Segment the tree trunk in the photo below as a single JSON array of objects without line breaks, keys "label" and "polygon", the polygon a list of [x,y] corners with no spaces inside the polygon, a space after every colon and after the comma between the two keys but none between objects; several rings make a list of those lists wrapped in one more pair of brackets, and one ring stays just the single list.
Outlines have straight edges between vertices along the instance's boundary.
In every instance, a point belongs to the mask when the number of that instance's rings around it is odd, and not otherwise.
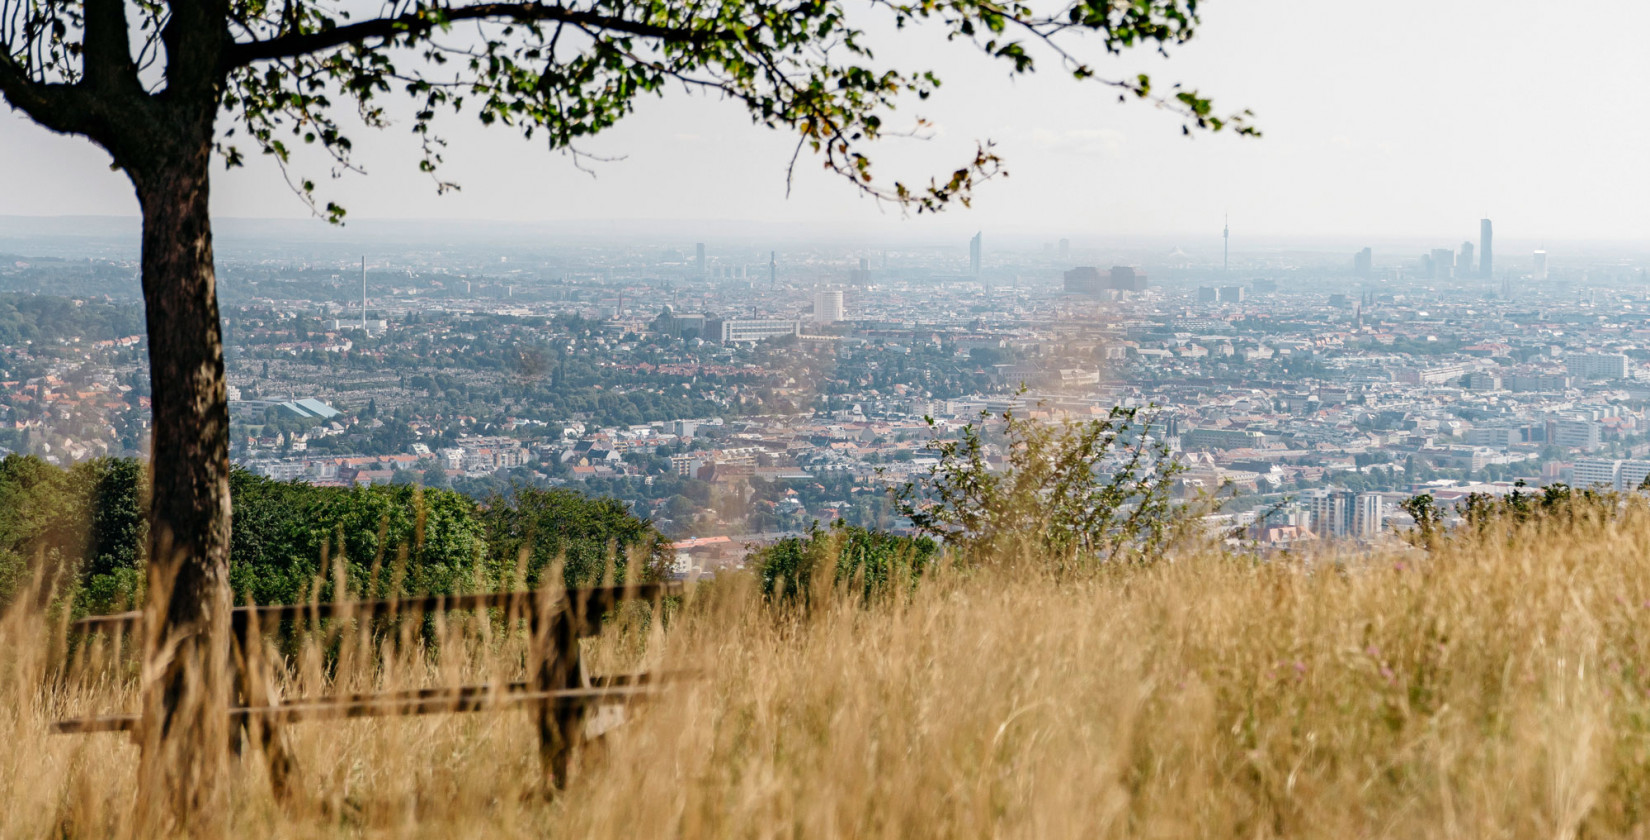
[{"label": "tree trunk", "polygon": [[228,667],[231,595],[228,580],[231,527],[228,408],[208,206],[212,118],[211,109],[181,123],[164,148],[154,150],[146,165],[129,168],[142,209],[142,275],[151,368],[153,421],[149,555],[149,587],[139,807],[150,819],[206,829],[224,813],[231,678]]}]

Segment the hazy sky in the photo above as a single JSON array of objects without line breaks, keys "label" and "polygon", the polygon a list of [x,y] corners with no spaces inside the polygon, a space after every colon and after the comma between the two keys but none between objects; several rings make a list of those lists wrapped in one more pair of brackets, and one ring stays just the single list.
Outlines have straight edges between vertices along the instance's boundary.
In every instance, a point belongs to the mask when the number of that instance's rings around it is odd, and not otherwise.
[{"label": "hazy sky", "polygon": [[[902,66],[936,66],[946,83],[936,100],[907,107],[941,126],[933,141],[889,141],[878,159],[887,173],[947,172],[971,152],[974,139],[995,139],[1012,177],[983,187],[973,210],[914,220],[856,197],[848,186],[821,175],[806,156],[789,199],[783,174],[793,140],[753,126],[736,105],[678,93],[644,102],[635,116],[590,144],[589,151],[626,159],[597,166],[598,178],[506,130],[483,130],[469,118],[447,122],[449,175],[463,184],[462,192],[440,197],[414,167],[416,148],[404,127],[356,134],[367,175],[327,181],[319,160],[309,170],[356,218],[759,220],[845,231],[898,228],[915,234],[974,229],[1059,236],[1208,233],[1230,211],[1235,235],[1437,237],[1441,246],[1476,237],[1478,217],[1488,214],[1508,240],[1573,239],[1644,240],[1650,232],[1650,153],[1645,149],[1650,72],[1650,2],[1607,0],[1573,5],[1534,0],[1391,0],[1382,3],[1311,0],[1208,0],[1200,36],[1165,62],[1144,53],[1105,64],[1119,73],[1150,70],[1160,86],[1179,79],[1215,97],[1218,108],[1252,107],[1265,138],[1181,137],[1178,119],[1049,70],[1017,81],[961,45],[910,36],[884,43],[881,54]],[[82,140],[58,137],[11,115],[0,116],[1,214],[135,214],[135,202],[123,177],[107,170],[108,158]],[[213,203],[220,216],[301,217],[306,212],[269,165],[217,176]]]}]

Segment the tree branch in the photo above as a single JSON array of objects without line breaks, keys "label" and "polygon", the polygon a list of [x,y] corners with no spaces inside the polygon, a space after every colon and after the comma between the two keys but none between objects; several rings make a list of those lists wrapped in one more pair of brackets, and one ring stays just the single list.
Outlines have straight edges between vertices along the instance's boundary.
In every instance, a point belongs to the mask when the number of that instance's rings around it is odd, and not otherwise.
[{"label": "tree branch", "polygon": [[373,19],[317,32],[285,35],[268,40],[236,43],[225,51],[223,62],[226,70],[260,61],[303,56],[376,38],[389,40],[402,35],[423,35],[446,23],[468,20],[494,20],[527,23],[552,21],[575,24],[603,30],[679,42],[696,43],[719,38],[723,34],[716,30],[661,26],[605,15],[536,2],[494,2],[442,10],[443,16],[438,18],[423,12],[411,12],[396,16]]},{"label": "tree branch", "polygon": [[162,32],[162,40],[167,50],[167,90],[179,99],[203,102],[208,98],[216,101],[226,67],[223,58],[231,43],[227,25],[229,0],[173,0],[169,4],[170,16]]},{"label": "tree branch", "polygon": [[11,56],[0,53],[0,95],[14,108],[21,111],[34,121],[53,131],[69,134],[88,134],[90,117],[83,90],[76,85],[35,81]]},{"label": "tree branch", "polygon": [[130,34],[123,0],[85,0],[84,7],[85,22],[84,45],[84,77],[89,85],[110,92],[142,94],[129,44]]}]

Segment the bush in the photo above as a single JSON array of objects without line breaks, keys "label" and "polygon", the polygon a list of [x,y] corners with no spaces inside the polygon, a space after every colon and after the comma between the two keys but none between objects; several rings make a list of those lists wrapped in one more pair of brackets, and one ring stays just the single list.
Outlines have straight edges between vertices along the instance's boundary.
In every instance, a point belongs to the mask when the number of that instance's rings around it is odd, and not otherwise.
[{"label": "bush", "polygon": [[993,470],[981,427],[966,425],[958,439],[930,443],[939,460],[924,477],[894,490],[896,508],[920,531],[956,547],[963,561],[1030,554],[1060,566],[1103,561],[1156,559],[1188,518],[1171,500],[1175,476],[1184,470],[1161,439],[1154,439],[1153,425],[1135,409],[1118,406],[1104,419],[1078,423],[1043,423],[1002,414],[1005,461],[1001,470]]},{"label": "bush", "polygon": [[914,587],[938,556],[939,546],[930,538],[892,535],[838,522],[828,529],[813,528],[806,536],[786,538],[759,551],[754,558],[754,565],[760,578],[763,593],[767,598],[792,603],[807,603],[816,578],[822,582],[853,589],[868,602],[893,591]]},{"label": "bush", "polygon": [[1620,519],[1632,505],[1643,505],[1643,495],[1573,487],[1560,483],[1548,485],[1537,491],[1526,490],[1525,482],[1519,481],[1512,492],[1503,496],[1481,493],[1468,494],[1453,506],[1462,528],[1449,529],[1446,514],[1450,512],[1427,493],[1414,495],[1399,506],[1415,520],[1415,527],[1405,536],[1412,545],[1433,549],[1445,538],[1482,540],[1496,533],[1509,538],[1514,529],[1524,526],[1574,523],[1578,519],[1605,521]]}]

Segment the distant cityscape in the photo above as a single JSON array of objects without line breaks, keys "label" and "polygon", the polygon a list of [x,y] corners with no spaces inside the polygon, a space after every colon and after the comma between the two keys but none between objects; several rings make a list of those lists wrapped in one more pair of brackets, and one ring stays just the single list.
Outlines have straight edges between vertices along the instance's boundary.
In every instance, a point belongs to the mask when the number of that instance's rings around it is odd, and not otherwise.
[{"label": "distant cityscape", "polygon": [[[478,244],[345,259],[307,255],[299,245],[256,257],[219,256],[236,463],[270,477],[324,484],[419,481],[484,496],[520,484],[568,486],[621,499],[676,540],[694,564],[736,563],[741,545],[836,520],[899,529],[885,491],[932,465],[931,441],[970,423],[999,424],[1002,412],[1052,420],[1097,417],[1119,404],[1147,410],[1152,438],[1169,444],[1187,469],[1178,479],[1183,498],[1230,497],[1208,523],[1275,547],[1303,540],[1382,540],[1407,518],[1396,503],[1422,489],[1443,500],[1556,483],[1633,490],[1650,477],[1650,261],[1611,253],[1497,253],[1491,219],[1480,220],[1477,240],[1400,255],[1366,247],[1353,253],[1245,249],[1225,223],[1218,254],[1086,246],[1078,236],[994,249],[988,230],[949,246],[855,249],[835,245],[609,244],[512,250]],[[149,424],[144,337],[132,258],[0,256],[0,332],[0,446],[60,463],[145,451]]]}]

